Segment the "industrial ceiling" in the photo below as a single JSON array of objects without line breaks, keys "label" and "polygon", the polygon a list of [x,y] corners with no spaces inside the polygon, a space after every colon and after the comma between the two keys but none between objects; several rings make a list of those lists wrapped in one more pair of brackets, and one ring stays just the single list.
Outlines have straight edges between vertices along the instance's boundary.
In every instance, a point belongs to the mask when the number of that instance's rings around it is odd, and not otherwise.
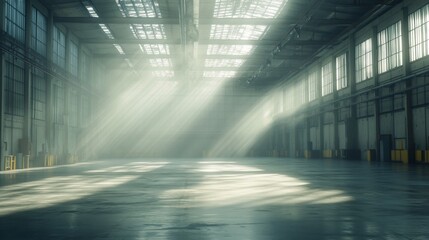
[{"label": "industrial ceiling", "polygon": [[350,0],[80,0],[41,0],[44,4],[52,10],[54,15],[54,22],[66,26],[91,52],[97,58],[111,71],[131,71],[155,78],[170,79],[184,79],[195,81],[226,79],[245,85],[270,86],[294,74],[307,63],[313,61],[323,49],[329,48],[340,42],[337,38],[351,29],[356,29],[361,22],[380,14],[386,9],[400,1]]}]

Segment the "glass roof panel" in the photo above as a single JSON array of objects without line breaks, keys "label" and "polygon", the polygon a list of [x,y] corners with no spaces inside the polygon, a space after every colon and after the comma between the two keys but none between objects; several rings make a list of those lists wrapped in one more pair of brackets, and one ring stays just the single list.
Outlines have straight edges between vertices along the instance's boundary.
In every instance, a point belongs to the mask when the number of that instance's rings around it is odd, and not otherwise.
[{"label": "glass roof panel", "polygon": [[135,38],[140,39],[166,39],[166,33],[165,35],[164,25],[158,24],[133,24],[129,26]]},{"label": "glass roof panel", "polygon": [[149,60],[151,66],[154,67],[171,67],[172,65],[171,60],[168,58],[154,58]]},{"label": "glass roof panel", "polygon": [[169,46],[165,44],[140,44],[140,49],[145,53],[151,55],[170,54]]},{"label": "glass roof panel", "polygon": [[114,39],[114,37],[110,30],[107,26],[108,25],[103,24],[99,24],[100,27],[103,31],[108,37],[110,39]]},{"label": "glass roof panel", "polygon": [[168,78],[174,77],[174,71],[168,70],[165,70],[161,71],[152,71],[152,75],[153,77]]},{"label": "glass roof panel", "polygon": [[203,73],[203,77],[210,78],[231,78],[235,76],[236,72],[237,71],[206,71]]},{"label": "glass roof panel", "polygon": [[210,32],[210,39],[221,39],[242,40],[259,40],[267,29],[267,25],[212,25]]},{"label": "glass roof panel", "polygon": [[[123,16],[124,17],[137,17],[158,18],[162,17],[158,2],[153,0],[116,0],[119,9]],[[140,39],[166,39],[166,33],[165,35],[164,25],[160,24],[131,24],[130,28],[135,38]]]},{"label": "glass roof panel", "polygon": [[131,17],[153,17],[160,18],[162,17],[158,1],[156,0],[116,0],[116,2],[119,8],[123,15]]},{"label": "glass roof panel", "polygon": [[214,44],[210,44],[209,46],[208,44],[207,54],[210,55],[250,55],[253,51],[255,47],[254,45],[226,45]]},{"label": "glass roof panel", "polygon": [[205,67],[240,67],[245,61],[245,59],[205,59]]},{"label": "glass roof panel", "polygon": [[233,1],[229,0],[216,0],[215,5],[213,17],[218,18],[275,18],[279,13],[283,7],[287,0],[237,0]]},{"label": "glass roof panel", "polygon": [[113,45],[118,51],[121,55],[125,55],[125,53],[121,46],[118,44],[113,44]]},{"label": "glass roof panel", "polygon": [[86,1],[88,0],[83,0],[82,3],[84,5],[91,17],[98,18],[99,18],[98,14],[97,13],[91,3],[92,2]]}]

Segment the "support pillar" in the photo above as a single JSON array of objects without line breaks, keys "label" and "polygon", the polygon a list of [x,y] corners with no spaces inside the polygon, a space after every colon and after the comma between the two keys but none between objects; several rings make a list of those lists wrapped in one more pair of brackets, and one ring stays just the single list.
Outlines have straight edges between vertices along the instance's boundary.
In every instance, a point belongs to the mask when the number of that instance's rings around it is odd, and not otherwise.
[{"label": "support pillar", "polygon": [[[415,146],[414,133],[413,120],[412,97],[412,90],[408,90],[412,87],[413,78],[407,78],[406,83],[405,102],[406,126],[407,149],[408,151],[408,162],[415,162]],[[404,7],[402,10],[402,19],[401,23],[402,33],[402,41],[404,46],[409,46],[409,41],[408,18],[408,8]],[[410,55],[408,47],[403,47],[403,66],[404,76],[409,76],[411,71],[410,66]]]},{"label": "support pillar", "polygon": [[[381,133],[380,128],[380,90],[375,88],[374,93],[375,98],[374,103],[374,110],[375,132],[375,137],[374,142],[375,140],[376,151],[375,156],[376,160],[380,160],[381,159],[380,138]],[[378,69],[378,44],[377,37],[378,31],[377,27],[373,27],[372,32],[372,59],[373,65],[372,63],[372,68],[374,79],[374,85],[376,88],[379,84]]]},{"label": "support pillar", "polygon": [[[347,147],[347,158],[352,158],[354,159],[360,157],[360,149],[357,147],[358,143],[358,137],[357,114],[357,110],[355,102],[356,102],[355,98],[351,98],[350,107],[350,116],[347,120],[346,124],[347,140],[346,149]],[[349,47],[348,70],[348,80],[350,88],[350,93],[351,95],[355,94],[356,90],[356,83],[355,66],[356,62],[355,55],[355,45],[354,34],[351,34],[349,40]]]},{"label": "support pillar", "polygon": [[[29,155],[31,150],[31,135],[32,107],[31,105],[32,101],[31,97],[32,75],[32,68],[31,64],[26,61],[24,64],[24,120],[23,133],[20,146],[20,152],[24,155]],[[25,22],[26,26],[25,37],[25,54],[28,58],[30,55],[31,42],[32,10],[32,1],[26,1],[26,15]]]}]

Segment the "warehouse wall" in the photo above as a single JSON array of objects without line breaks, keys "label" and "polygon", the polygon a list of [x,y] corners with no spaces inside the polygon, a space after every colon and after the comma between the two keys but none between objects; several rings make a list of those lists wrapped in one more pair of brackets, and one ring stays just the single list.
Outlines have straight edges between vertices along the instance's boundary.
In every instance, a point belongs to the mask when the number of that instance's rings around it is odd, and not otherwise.
[{"label": "warehouse wall", "polygon": [[[295,96],[295,100],[289,100],[285,105],[298,105],[299,109],[291,116],[285,117],[279,114],[273,128],[285,127],[286,136],[295,135],[295,143],[289,142],[287,146],[278,147],[282,144],[273,143],[273,152],[286,150],[285,156],[303,156],[309,158],[342,158],[410,162],[422,162],[429,161],[425,155],[428,151],[428,90],[429,58],[424,51],[415,51],[410,47],[416,37],[427,35],[411,35],[418,30],[412,30],[411,16],[424,17],[413,13],[427,9],[428,1],[404,1],[383,15],[344,34],[341,41],[330,49],[325,49],[319,58],[300,71],[291,79],[287,79],[275,88],[284,89],[282,99],[290,99],[286,94]],[[369,78],[361,79],[360,71],[362,64],[359,59],[358,45],[368,39],[372,46],[368,57],[372,62],[365,71],[373,73]],[[338,56],[346,55],[347,86],[339,86]],[[322,75],[330,68],[321,69],[330,62],[332,63],[331,87],[332,91],[323,95],[322,89],[325,85]],[[386,45],[385,50],[380,40],[384,30],[390,36],[396,36],[398,45]],[[400,58],[388,59],[394,49],[400,49]],[[382,55],[387,54],[386,66],[394,66],[386,71]],[[401,29],[400,35],[393,35],[393,26]],[[415,59],[414,54],[424,53],[422,57]],[[315,83],[311,78],[312,73],[318,77]],[[395,43],[392,37],[387,44]],[[293,89],[292,93],[287,93],[287,89]],[[296,118],[304,119],[297,123]],[[300,86],[306,86],[304,92]]]},{"label": "warehouse wall", "polygon": [[[17,161],[17,168],[29,167],[23,159],[29,157],[30,166],[44,166],[65,163],[70,163],[88,156],[90,150],[78,149],[78,143],[81,135],[91,118],[92,100],[94,96],[90,93],[96,90],[98,80],[103,78],[103,67],[91,58],[91,53],[79,44],[79,40],[75,37],[64,27],[53,23],[52,13],[37,1],[21,1],[2,1],[0,11],[2,15],[0,25],[3,33],[0,44],[1,50],[0,60],[1,64],[1,72],[0,137],[1,141],[0,156],[2,160],[7,156],[15,156]],[[4,170],[4,161],[1,161],[1,170]],[[100,69],[95,73],[91,69]]]}]

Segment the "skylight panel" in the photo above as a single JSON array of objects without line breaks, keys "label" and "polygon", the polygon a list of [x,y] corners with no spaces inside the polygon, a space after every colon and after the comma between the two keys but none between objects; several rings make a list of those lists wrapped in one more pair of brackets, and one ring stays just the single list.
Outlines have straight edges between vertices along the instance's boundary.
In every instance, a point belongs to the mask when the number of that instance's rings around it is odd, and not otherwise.
[{"label": "skylight panel", "polygon": [[116,2],[121,12],[124,16],[133,17],[147,17],[160,18],[162,17],[158,1],[150,0],[116,0]]},{"label": "skylight panel", "polygon": [[[123,17],[137,17],[158,18],[162,18],[161,13],[158,2],[153,0],[116,0],[119,9]],[[160,24],[131,24],[130,28],[135,38],[140,39],[166,39],[166,33],[165,35],[164,25]]]},{"label": "skylight panel", "polygon": [[113,45],[118,51],[121,55],[125,55],[125,53],[121,46],[118,44],[113,44]]},{"label": "skylight panel", "polygon": [[164,44],[140,44],[140,49],[145,53],[151,55],[157,55],[164,54],[168,55],[170,54],[169,47],[168,45]]},{"label": "skylight panel", "polygon": [[277,17],[287,0],[240,0],[236,1],[226,0],[216,0],[215,5],[213,17],[216,18],[273,18]]},{"label": "skylight panel", "polygon": [[174,71],[168,70],[164,70],[162,71],[152,71],[152,76],[154,77],[165,78],[169,78],[174,77]]},{"label": "skylight panel", "polygon": [[82,4],[84,5],[91,17],[98,18],[99,18],[98,14],[97,13],[92,5],[89,1],[84,0],[83,2],[82,0]]},{"label": "skylight panel", "polygon": [[203,73],[203,77],[210,78],[231,78],[235,76],[236,72],[237,71],[206,71]]},{"label": "skylight panel", "polygon": [[160,24],[133,24],[129,26],[135,38],[140,39],[166,39],[166,35],[165,33],[164,26]]},{"label": "skylight panel", "polygon": [[244,59],[205,59],[205,67],[240,67],[245,61]]},{"label": "skylight panel", "polygon": [[150,59],[149,61],[151,66],[154,67],[171,67],[172,65],[171,60],[168,58],[153,58],[155,59]]},{"label": "skylight panel", "polygon": [[108,37],[110,39],[114,39],[114,37],[109,28],[104,24],[99,24],[100,27],[103,31]]},{"label": "skylight panel", "polygon": [[250,55],[254,49],[254,45],[228,45],[210,44],[209,46],[208,44],[207,54],[210,55]]},{"label": "skylight panel", "polygon": [[262,36],[267,28],[267,25],[216,25],[216,24],[211,26],[210,35],[210,39],[220,39],[241,40],[259,40]]}]

